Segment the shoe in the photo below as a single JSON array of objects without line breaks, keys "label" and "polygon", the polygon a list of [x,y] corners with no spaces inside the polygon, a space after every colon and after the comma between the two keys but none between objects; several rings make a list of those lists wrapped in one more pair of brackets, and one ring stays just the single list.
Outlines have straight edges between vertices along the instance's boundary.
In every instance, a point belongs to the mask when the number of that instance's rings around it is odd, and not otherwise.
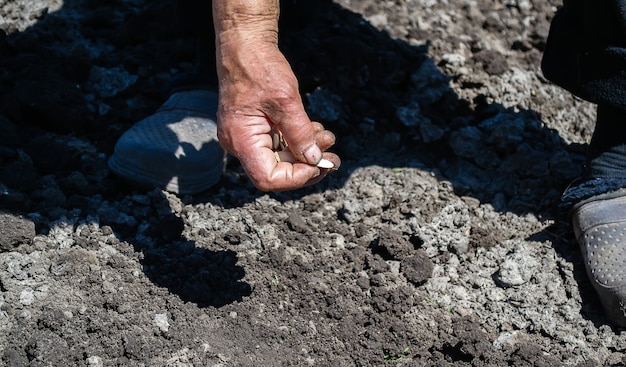
[{"label": "shoe", "polygon": [[206,190],[218,182],[224,169],[226,155],[217,138],[216,114],[218,99],[217,93],[207,90],[187,90],[174,93],[154,114],[140,121],[123,134],[117,142],[112,155],[108,161],[109,168],[117,175],[136,184],[164,189],[179,194],[193,194]]},{"label": "shoe", "polygon": [[626,189],[619,189],[611,192],[591,196],[574,205],[570,211],[574,232],[582,253],[588,276],[598,295],[606,315],[611,322],[620,327],[626,327]]}]

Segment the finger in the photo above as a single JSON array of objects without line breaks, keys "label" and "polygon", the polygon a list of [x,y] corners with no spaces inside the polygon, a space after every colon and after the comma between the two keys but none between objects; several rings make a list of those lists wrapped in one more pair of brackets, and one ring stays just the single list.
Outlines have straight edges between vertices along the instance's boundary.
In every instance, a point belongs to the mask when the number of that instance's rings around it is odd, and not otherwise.
[{"label": "finger", "polygon": [[240,161],[244,169],[252,182],[259,190],[266,191],[281,191],[297,189],[306,185],[308,181],[320,175],[320,170],[318,167],[299,162],[278,162],[274,152],[270,149],[262,149],[254,154],[245,154],[241,155]]},{"label": "finger", "polygon": [[[334,145],[336,141],[335,135],[331,132],[325,129],[323,125],[318,122],[312,121],[313,127],[317,134],[315,138],[317,147],[319,148],[322,153]],[[294,157],[298,156],[297,149],[292,148],[292,144],[288,142],[289,148]],[[302,161],[302,157],[298,160]]]},{"label": "finger", "polygon": [[333,164],[333,167],[329,169],[324,169],[329,172],[338,170],[341,165],[341,160],[339,156],[333,153],[326,152],[323,154],[323,158],[329,161]]},{"label": "finger", "polygon": [[272,187],[271,191],[281,191],[298,189],[309,185],[314,180],[321,180],[327,173],[322,174],[322,171],[326,171],[306,163],[300,162],[291,163],[279,162],[273,172],[272,183]]},{"label": "finger", "polygon": [[[320,181],[329,173],[338,169],[341,164],[340,158],[336,155],[332,153],[324,153],[324,158],[333,163],[333,168],[328,169],[324,169],[304,163],[295,161],[295,158],[288,153],[278,158],[287,160],[278,162],[276,160],[276,151],[264,158],[257,161],[251,160],[243,160],[242,163],[252,182],[259,190],[266,191],[281,191],[297,189],[305,186],[312,185]],[[269,171],[269,175],[264,173]]]},{"label": "finger", "polygon": [[336,143],[336,139],[335,135],[331,132],[325,129],[324,125],[316,121],[312,121],[314,127],[318,134],[316,138],[317,145],[323,151],[325,151],[331,147]]},{"label": "finger", "polygon": [[316,137],[316,142],[318,146],[322,151],[326,151],[327,150],[335,144],[336,140],[336,139],[335,135],[331,132],[327,130],[323,130],[319,132],[318,133]]},{"label": "finger", "polygon": [[315,121],[312,121],[313,126],[315,130],[315,131],[320,132],[325,130],[325,129],[324,125],[319,122]]},{"label": "finger", "polygon": [[281,115],[285,118],[279,121],[273,120],[278,126],[288,144],[291,151],[296,158],[300,161],[305,162],[311,165],[316,165],[322,157],[322,149],[318,146],[317,139],[319,133],[320,123],[312,123],[302,108],[298,108],[290,113]]},{"label": "finger", "polygon": [[334,171],[338,170],[341,165],[341,161],[339,157],[335,154],[327,152],[323,154],[323,158],[329,161],[333,164],[333,167],[328,169],[321,168],[319,176],[313,178],[306,182],[304,186],[308,186],[313,185],[318,183],[322,180],[330,173]]}]

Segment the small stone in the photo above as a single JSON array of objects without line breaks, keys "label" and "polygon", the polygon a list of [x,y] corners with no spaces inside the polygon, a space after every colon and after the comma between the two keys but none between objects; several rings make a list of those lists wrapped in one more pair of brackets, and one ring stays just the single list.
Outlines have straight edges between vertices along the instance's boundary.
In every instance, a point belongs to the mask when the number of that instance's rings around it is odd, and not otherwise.
[{"label": "small stone", "polygon": [[169,329],[169,323],[167,319],[167,314],[163,313],[159,313],[161,314],[155,314],[154,318],[154,322],[157,327],[163,332],[167,332]]},{"label": "small stone", "polygon": [[86,362],[89,367],[100,367],[104,366],[104,364],[102,358],[98,356],[92,356],[88,358],[87,357]]}]

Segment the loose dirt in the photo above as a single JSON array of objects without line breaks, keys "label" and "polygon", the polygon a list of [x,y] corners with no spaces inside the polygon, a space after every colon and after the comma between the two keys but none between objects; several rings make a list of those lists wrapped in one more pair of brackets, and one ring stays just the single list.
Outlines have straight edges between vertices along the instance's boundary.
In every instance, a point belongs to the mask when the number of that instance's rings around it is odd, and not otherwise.
[{"label": "loose dirt", "polygon": [[237,161],[231,159],[219,185],[200,195],[184,196],[133,187],[111,175],[105,163],[118,137],[135,122],[152,113],[164,100],[164,91],[172,75],[192,68],[195,44],[173,19],[174,1],[0,0],[0,76],[0,361],[8,366],[624,366],[625,334],[609,325],[587,279],[568,223],[557,210],[561,192],[579,173],[595,117],[595,108],[544,80],[539,66],[551,19],[560,0],[457,0],[343,0],[327,5],[307,28],[281,34],[281,45],[300,81],[303,98],[310,115],[338,134],[335,150],[343,159],[341,169],[314,187],[283,193],[261,193],[249,183]]}]

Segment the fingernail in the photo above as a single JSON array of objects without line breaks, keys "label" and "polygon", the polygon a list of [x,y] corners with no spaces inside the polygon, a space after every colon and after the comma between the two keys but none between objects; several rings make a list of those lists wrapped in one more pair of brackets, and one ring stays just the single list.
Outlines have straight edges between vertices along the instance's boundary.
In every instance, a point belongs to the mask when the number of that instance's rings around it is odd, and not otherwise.
[{"label": "fingernail", "polygon": [[316,165],[320,160],[322,155],[322,153],[317,144],[314,144],[306,150],[303,154],[306,161],[310,164]]}]

